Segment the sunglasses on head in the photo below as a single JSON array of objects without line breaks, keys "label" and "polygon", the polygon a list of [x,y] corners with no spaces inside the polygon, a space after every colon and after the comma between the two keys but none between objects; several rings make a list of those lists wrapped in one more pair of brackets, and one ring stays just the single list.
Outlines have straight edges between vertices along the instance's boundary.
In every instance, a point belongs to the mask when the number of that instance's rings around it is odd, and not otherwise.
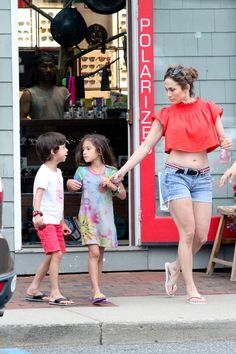
[{"label": "sunglasses on head", "polygon": [[186,73],[182,67],[177,66],[176,68],[171,68],[167,71],[169,71],[169,75],[172,77],[174,77],[178,75],[179,74],[183,75],[185,78],[186,74]]}]

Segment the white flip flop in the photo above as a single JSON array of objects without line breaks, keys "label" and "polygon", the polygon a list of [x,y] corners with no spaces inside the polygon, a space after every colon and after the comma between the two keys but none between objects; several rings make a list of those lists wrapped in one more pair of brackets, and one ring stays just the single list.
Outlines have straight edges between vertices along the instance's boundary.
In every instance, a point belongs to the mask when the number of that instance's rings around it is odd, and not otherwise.
[{"label": "white flip flop", "polygon": [[[175,292],[177,291],[177,285],[173,283],[173,281],[171,279],[171,274],[169,268],[170,263],[168,262],[166,262],[165,265],[165,277],[166,275],[165,284],[165,290],[167,295],[171,297],[175,296]],[[171,293],[169,289],[170,285],[172,288],[172,292],[174,293]]]}]

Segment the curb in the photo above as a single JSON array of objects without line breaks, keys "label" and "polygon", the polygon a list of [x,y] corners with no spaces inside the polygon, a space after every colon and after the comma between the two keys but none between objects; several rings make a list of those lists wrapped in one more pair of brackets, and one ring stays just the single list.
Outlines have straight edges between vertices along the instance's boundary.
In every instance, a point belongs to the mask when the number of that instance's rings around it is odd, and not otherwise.
[{"label": "curb", "polygon": [[29,346],[40,345],[44,346],[53,344],[57,337],[56,344],[71,345],[96,345],[146,343],[179,341],[184,342],[190,341],[221,340],[236,340],[236,320],[229,321],[210,321],[188,322],[184,323],[179,321],[175,322],[137,323],[129,322],[120,323],[115,322],[111,323],[88,323],[68,325],[29,325],[21,326],[5,325],[1,329],[0,347],[17,346],[25,347]]}]

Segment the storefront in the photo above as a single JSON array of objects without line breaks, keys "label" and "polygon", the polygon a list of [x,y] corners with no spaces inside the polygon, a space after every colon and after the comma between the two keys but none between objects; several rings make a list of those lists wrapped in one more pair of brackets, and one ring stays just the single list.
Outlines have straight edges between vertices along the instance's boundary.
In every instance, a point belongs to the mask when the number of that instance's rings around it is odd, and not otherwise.
[{"label": "storefront", "polygon": [[[32,183],[39,164],[35,156],[35,141],[41,133],[50,130],[62,131],[67,137],[71,156],[63,167],[65,179],[71,176],[74,168],[73,151],[77,142],[85,133],[95,131],[108,136],[120,166],[126,160],[128,155],[144,140],[149,131],[153,112],[168,103],[164,92],[162,79],[166,68],[172,63],[183,63],[196,67],[200,73],[200,79],[196,87],[196,94],[206,99],[212,99],[224,108],[224,122],[228,135],[235,139],[236,133],[235,105],[236,101],[235,90],[236,77],[234,68],[236,51],[234,44],[236,31],[234,18],[236,7],[231,1],[226,0],[221,7],[216,1],[204,3],[194,0],[187,3],[167,1],[126,1],[126,6],[113,14],[102,15],[95,13],[86,7],[82,0],[73,2],[85,19],[87,26],[91,26],[107,39],[123,32],[127,33],[106,44],[105,54],[98,48],[78,58],[67,75],[84,76],[85,92],[85,99],[80,101],[79,113],[77,104],[69,108],[70,118],[54,121],[19,120],[18,88],[24,89],[36,46],[41,50],[49,51],[58,56],[59,47],[50,34],[50,21],[33,9],[22,7],[23,1],[18,2],[9,0],[1,11],[4,15],[8,14],[13,23],[0,32],[2,37],[7,35],[12,38],[12,48],[8,55],[8,61],[13,73],[1,82],[2,88],[11,92],[12,100],[4,96],[1,100],[0,105],[2,113],[6,112],[12,124],[4,120],[4,126],[0,132],[4,143],[1,155],[2,171],[5,188],[5,219],[6,231],[12,250],[15,254],[16,266],[21,274],[33,273],[42,251],[31,223],[32,199]],[[133,270],[162,269],[164,259],[175,256],[178,236],[172,220],[160,201],[159,178],[165,160],[162,141],[135,170],[124,180],[128,196],[125,202],[114,201],[119,243],[118,251],[107,251],[105,270]],[[219,150],[210,154],[210,163],[213,170],[214,198],[212,223],[208,241],[213,240],[218,221],[216,214],[217,205],[233,205],[233,191],[227,186],[219,190],[218,183],[220,176],[228,165],[218,163]],[[62,272],[75,272],[86,271],[86,251],[75,238],[67,240],[67,252],[62,267]],[[33,0],[33,4],[54,16],[62,9],[62,1],[39,1]],[[65,211],[68,218],[75,216],[79,205],[78,197],[65,193]],[[101,90],[101,77],[103,66],[112,62],[107,90]],[[197,263],[197,267],[205,267],[208,260],[209,246],[205,246],[205,251]],[[80,50],[86,50],[94,37],[89,37],[79,45]],[[0,49],[0,57],[6,62],[4,48]],[[91,77],[89,74],[98,68],[102,69]],[[127,36],[127,50],[123,41]],[[81,102],[85,109],[81,114]],[[235,160],[235,150],[231,157]]]}]

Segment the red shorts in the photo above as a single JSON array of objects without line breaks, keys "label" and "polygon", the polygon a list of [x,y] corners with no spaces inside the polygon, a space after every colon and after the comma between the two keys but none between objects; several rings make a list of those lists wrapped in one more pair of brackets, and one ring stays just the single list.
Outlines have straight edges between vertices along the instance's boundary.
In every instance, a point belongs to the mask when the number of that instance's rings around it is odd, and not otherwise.
[{"label": "red shorts", "polygon": [[62,227],[62,224],[57,225],[53,224],[46,224],[46,226],[42,229],[37,229],[37,233],[40,239],[42,245],[46,254],[50,254],[55,252],[60,251],[64,253],[66,250],[65,244]]}]

